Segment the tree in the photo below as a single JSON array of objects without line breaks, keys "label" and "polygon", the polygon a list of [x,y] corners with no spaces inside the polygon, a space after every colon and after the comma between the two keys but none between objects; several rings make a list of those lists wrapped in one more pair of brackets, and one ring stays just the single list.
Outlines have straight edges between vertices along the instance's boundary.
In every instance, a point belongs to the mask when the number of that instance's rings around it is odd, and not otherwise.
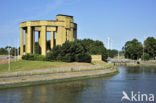
[{"label": "tree", "polygon": [[56,46],[52,49],[50,53],[48,53],[46,58],[48,58],[46,59],[50,61],[53,60],[58,60],[66,62],[91,62],[91,56],[87,53],[85,51],[81,44],[76,42],[71,42],[67,41],[61,46]]},{"label": "tree", "polygon": [[7,50],[4,48],[0,48],[0,55],[4,55],[8,54]]},{"label": "tree", "polygon": [[15,56],[16,55],[17,57],[17,49],[13,47],[12,46],[10,53],[10,55]]},{"label": "tree", "polygon": [[132,39],[134,40],[128,41],[126,42],[123,48],[125,54],[125,58],[134,59],[136,60],[137,59],[141,58],[141,56],[143,52],[143,47],[141,43],[142,42],[140,42],[136,39]]},{"label": "tree", "polygon": [[145,54],[141,56],[141,59],[146,61],[147,60],[151,59],[150,58],[149,54],[147,53],[143,53]]},{"label": "tree", "polygon": [[156,39],[153,37],[148,37],[144,42],[145,49],[145,53],[149,54],[149,57],[152,58],[156,57]]},{"label": "tree", "polygon": [[109,54],[109,57],[113,58],[114,57],[118,55],[118,50],[112,49],[114,50],[109,50],[111,49],[107,50]]},{"label": "tree", "polygon": [[85,39],[81,40],[77,40],[77,43],[80,43],[83,47],[85,51],[86,52],[90,54],[91,55],[96,55],[97,54],[102,55],[102,60],[106,61],[106,60],[108,56],[108,54],[106,48],[104,46],[103,42],[102,42],[98,40],[95,41],[90,39]]}]

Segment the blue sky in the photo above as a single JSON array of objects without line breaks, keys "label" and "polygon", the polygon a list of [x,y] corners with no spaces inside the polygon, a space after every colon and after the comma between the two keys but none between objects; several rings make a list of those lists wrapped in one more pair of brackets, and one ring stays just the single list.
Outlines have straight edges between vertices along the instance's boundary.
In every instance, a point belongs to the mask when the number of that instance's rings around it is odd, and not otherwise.
[{"label": "blue sky", "polygon": [[5,47],[3,46],[10,45],[15,46],[16,42],[20,37],[19,23],[23,21],[32,20],[55,20],[56,14],[63,14],[70,15],[74,16],[74,20],[78,25],[78,38],[81,39],[86,38],[90,38],[96,40],[102,40],[107,48],[107,43],[106,38],[109,36],[112,40],[113,44],[111,48],[120,50],[126,41],[136,38],[143,43],[144,37],[151,36],[156,37],[156,0],[0,0],[0,47]]}]

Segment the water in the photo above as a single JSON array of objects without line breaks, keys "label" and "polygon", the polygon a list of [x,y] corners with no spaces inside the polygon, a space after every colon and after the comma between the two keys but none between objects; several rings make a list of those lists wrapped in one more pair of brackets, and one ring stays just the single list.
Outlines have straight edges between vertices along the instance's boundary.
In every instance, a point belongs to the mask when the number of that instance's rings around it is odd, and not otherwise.
[{"label": "water", "polygon": [[[0,103],[121,103],[122,93],[122,91],[126,91],[124,92],[129,93],[132,91],[136,92],[140,91],[140,93],[147,93],[147,94],[151,93],[156,95],[156,67],[133,67],[119,66],[118,69],[120,73],[114,76],[110,77],[105,77],[93,79],[84,80],[68,82],[53,84],[51,84],[36,86],[27,87],[15,88],[0,90]],[[122,103],[128,103],[128,101],[124,100],[126,101],[122,101]]]}]

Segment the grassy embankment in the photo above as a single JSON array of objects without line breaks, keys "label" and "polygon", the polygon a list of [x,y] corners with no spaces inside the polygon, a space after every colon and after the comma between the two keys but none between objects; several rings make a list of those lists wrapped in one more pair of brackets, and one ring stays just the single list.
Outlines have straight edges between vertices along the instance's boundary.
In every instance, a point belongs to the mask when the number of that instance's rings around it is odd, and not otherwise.
[{"label": "grassy embankment", "polygon": [[68,82],[80,80],[92,79],[101,78],[109,78],[117,74],[119,72],[114,72],[112,73],[106,74],[93,76],[83,77],[70,78],[66,79],[54,80],[46,81],[34,82],[26,83],[22,83],[11,85],[0,86],[0,89],[15,88],[19,87],[34,86],[41,85],[50,84],[54,83],[52,84],[64,82]]},{"label": "grassy embankment", "polygon": [[[101,61],[89,63],[78,63],[74,62],[74,63],[56,62],[40,61],[31,61],[21,60],[16,62],[11,62],[11,71],[9,72],[24,71],[39,70],[43,70],[49,68],[55,68],[64,67],[81,66],[88,66],[97,65],[101,65],[103,68],[100,69],[111,68],[112,66],[112,64],[106,65],[106,63]],[[65,82],[77,80],[90,79],[100,77],[107,77],[115,75],[118,72],[112,72],[114,73],[100,75],[88,77],[81,77],[65,79],[58,80],[46,81],[37,82],[29,83],[22,83],[11,85],[4,86],[0,86],[0,89],[15,87],[31,86],[35,85],[46,84],[52,83]],[[0,74],[3,73],[1,74],[8,72],[8,65],[7,63],[5,64],[0,64]]]},{"label": "grassy embankment", "polygon": [[95,64],[97,64],[105,67],[106,68],[112,67],[112,64],[106,66],[106,63],[101,61],[101,62],[85,63],[79,63],[75,62],[71,63],[61,62],[57,62],[41,61],[30,61],[24,60],[20,60],[15,62],[13,62],[15,61],[11,62],[11,69],[12,70],[8,71],[8,66],[7,62],[6,64],[0,64],[0,73],[13,72],[22,71],[26,71],[39,70],[43,69],[58,68],[63,68],[68,67],[66,68],[81,66],[91,66]]},{"label": "grassy embankment", "polygon": [[4,57],[8,55],[6,55],[0,55],[0,57]]}]

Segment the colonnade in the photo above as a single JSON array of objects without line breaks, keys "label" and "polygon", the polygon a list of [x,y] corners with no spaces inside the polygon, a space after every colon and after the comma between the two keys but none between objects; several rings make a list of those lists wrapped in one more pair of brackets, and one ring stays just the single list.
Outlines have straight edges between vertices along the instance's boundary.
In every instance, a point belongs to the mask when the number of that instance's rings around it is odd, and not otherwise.
[{"label": "colonnade", "polygon": [[[47,32],[50,32],[51,36],[51,50],[55,45],[61,45],[66,41],[75,41],[73,40],[77,39],[77,24],[73,22],[73,18],[72,16],[64,15],[57,15],[55,21],[50,20],[48,21],[29,21],[20,23],[20,54],[21,56],[27,54],[27,53],[31,53],[35,54],[35,31],[39,32],[38,33],[38,41],[39,45],[41,48],[41,53],[42,55],[46,55],[47,51]],[[25,52],[24,49],[24,36],[25,38]]]}]

